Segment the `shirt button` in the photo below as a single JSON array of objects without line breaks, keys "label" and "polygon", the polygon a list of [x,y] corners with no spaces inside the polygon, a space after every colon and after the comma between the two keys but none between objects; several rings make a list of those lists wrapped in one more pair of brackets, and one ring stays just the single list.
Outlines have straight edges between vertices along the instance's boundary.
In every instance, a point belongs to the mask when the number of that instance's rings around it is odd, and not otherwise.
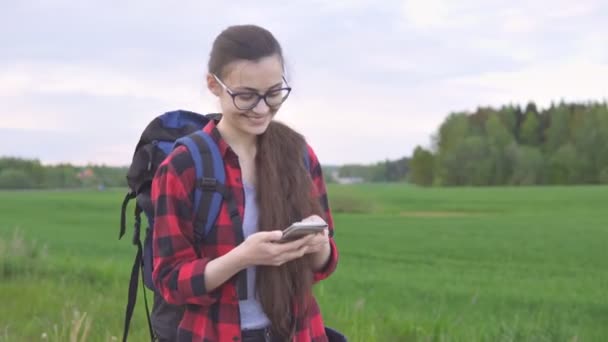
[{"label": "shirt button", "polygon": [[237,336],[234,336],[233,339],[233,341],[238,341],[241,339]]}]

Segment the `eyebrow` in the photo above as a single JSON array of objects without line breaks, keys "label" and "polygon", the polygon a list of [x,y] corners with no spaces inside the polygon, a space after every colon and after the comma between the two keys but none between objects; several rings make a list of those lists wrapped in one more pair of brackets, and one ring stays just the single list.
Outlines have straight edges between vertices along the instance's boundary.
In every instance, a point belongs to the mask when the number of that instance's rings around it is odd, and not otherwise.
[{"label": "eyebrow", "polygon": [[[258,92],[260,90],[255,88],[249,87],[237,87],[233,90],[249,90],[254,92]],[[270,89],[276,88],[282,85],[283,83],[284,82],[280,82],[268,88],[267,90],[272,90]]]}]

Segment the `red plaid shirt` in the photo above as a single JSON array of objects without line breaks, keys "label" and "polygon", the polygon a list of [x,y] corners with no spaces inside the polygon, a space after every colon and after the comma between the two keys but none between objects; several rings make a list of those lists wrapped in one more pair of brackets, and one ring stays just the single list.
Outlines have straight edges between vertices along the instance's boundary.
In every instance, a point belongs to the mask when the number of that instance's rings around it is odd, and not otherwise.
[{"label": "red plaid shirt", "polygon": [[[194,164],[187,150],[182,146],[172,152],[159,167],[153,181],[151,194],[155,209],[154,237],[153,241],[154,257],[153,279],[162,296],[169,304],[186,305],[184,315],[178,329],[178,341],[241,341],[239,302],[237,295],[236,276],[211,292],[206,292],[204,274],[206,265],[211,260],[227,253],[241,243],[235,233],[226,202],[222,203],[214,231],[203,239],[199,247],[202,256],[199,258],[194,247],[191,194],[195,184]],[[226,178],[226,186],[233,195],[242,219],[244,211],[244,193],[238,157],[221,137],[216,127],[216,122],[212,121],[203,129],[215,140],[224,159]],[[325,209],[325,218],[329,225],[331,250],[330,260],[324,269],[314,275],[315,282],[325,279],[336,269],[338,258],[338,252],[333,237],[333,220],[329,208],[326,190],[320,164],[314,152],[309,145],[310,170],[313,177],[314,189]],[[318,342],[327,341],[324,331],[324,325],[317,301],[312,297],[309,314],[296,322],[297,329],[294,340],[298,342],[311,341]]]}]

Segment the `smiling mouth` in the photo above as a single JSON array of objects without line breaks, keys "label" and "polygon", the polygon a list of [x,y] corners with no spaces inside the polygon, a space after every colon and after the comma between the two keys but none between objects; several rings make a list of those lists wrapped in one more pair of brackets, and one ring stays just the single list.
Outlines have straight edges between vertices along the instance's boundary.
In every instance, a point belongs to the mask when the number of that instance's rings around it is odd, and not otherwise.
[{"label": "smiling mouth", "polygon": [[246,118],[258,120],[263,119],[267,116],[265,115],[260,116],[254,115],[252,115],[244,114],[242,115],[246,117]]}]

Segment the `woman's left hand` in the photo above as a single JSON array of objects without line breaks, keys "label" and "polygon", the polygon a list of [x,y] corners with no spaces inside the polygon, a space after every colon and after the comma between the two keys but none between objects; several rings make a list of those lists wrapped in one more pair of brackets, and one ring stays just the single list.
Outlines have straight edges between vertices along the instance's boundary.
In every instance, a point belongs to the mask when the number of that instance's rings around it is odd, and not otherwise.
[{"label": "woman's left hand", "polygon": [[[329,259],[331,251],[331,247],[329,241],[329,232],[327,228],[322,231],[322,233],[318,233],[313,236],[307,244],[307,254],[312,254],[313,262],[313,266],[314,270],[318,270],[323,268],[326,264]],[[313,215],[301,221],[306,222],[312,221],[315,222],[325,222],[322,218],[317,215]]]},{"label": "woman's left hand", "polygon": [[308,246],[307,250],[307,254],[315,253],[319,253],[329,248],[329,233],[327,228],[321,233],[316,233],[306,245]]}]

